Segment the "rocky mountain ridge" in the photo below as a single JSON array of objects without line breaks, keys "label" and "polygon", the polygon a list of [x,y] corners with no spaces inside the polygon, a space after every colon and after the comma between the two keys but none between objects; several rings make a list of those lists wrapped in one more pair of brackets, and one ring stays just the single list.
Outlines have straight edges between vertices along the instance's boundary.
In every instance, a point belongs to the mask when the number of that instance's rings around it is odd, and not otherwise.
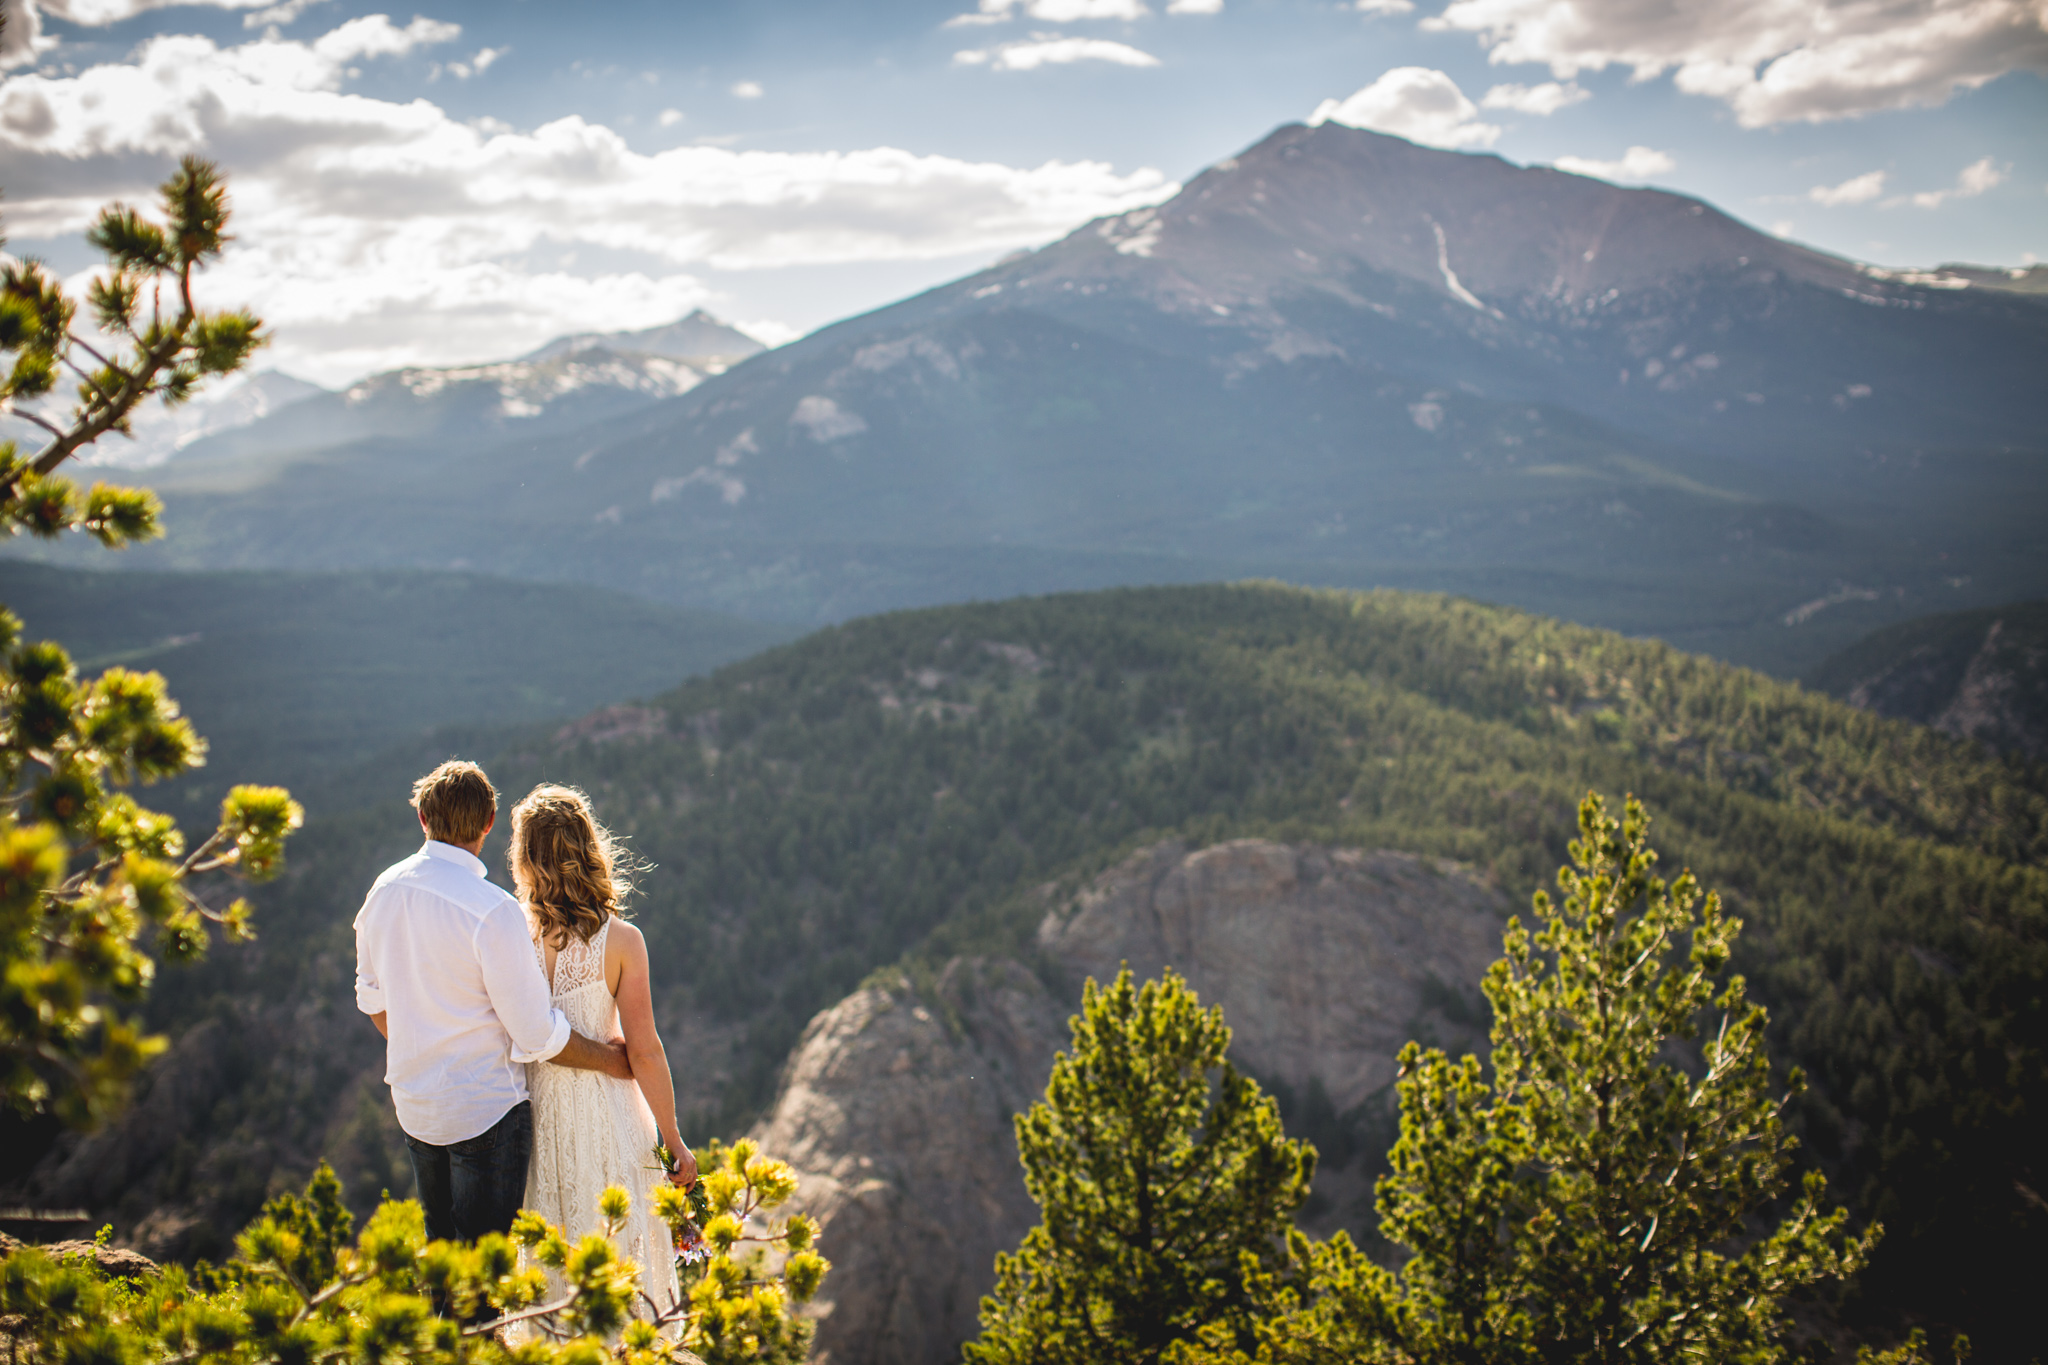
[{"label": "rocky mountain ridge", "polygon": [[557,433],[674,397],[764,349],[761,343],[699,310],[673,323],[637,331],[562,336],[517,359],[447,367],[410,367],[381,372],[334,392],[274,371],[230,377],[175,409],[150,404],[136,416],[133,441],[106,441],[99,462],[126,467],[153,467],[177,457],[188,463],[338,447],[366,439],[452,440],[471,444],[498,439],[509,433]]}]

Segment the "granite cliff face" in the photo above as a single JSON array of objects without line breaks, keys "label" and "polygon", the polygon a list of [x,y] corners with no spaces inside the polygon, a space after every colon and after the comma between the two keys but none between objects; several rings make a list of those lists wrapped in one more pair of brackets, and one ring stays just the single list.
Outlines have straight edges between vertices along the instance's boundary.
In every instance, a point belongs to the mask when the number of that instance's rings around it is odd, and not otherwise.
[{"label": "granite cliff face", "polygon": [[869,1361],[951,1361],[976,1321],[978,1297],[991,1286],[994,1256],[1014,1246],[1036,1217],[1019,1172],[1009,1117],[1042,1092],[1054,1051],[1065,1036],[1065,1010],[1040,980],[1010,960],[954,960],[938,980],[933,1009],[908,988],[868,987],[817,1017],[793,1055],[777,1103],[756,1132],[765,1149],[789,1160],[801,1173],[800,1205],[822,1221],[833,1269],[815,1306],[820,1325],[814,1360],[832,1365]]},{"label": "granite cliff face", "polygon": [[1351,1109],[1394,1080],[1394,1055],[1409,1038],[1428,1035],[1466,1046],[1477,1004],[1479,975],[1500,952],[1501,899],[1455,864],[1397,853],[1293,847],[1257,840],[1238,840],[1195,852],[1170,842],[1140,853],[1097,880],[1068,912],[1051,911],[1039,933],[1040,946],[1075,976],[1108,980],[1125,961],[1142,980],[1171,967],[1186,976],[1207,1004],[1222,1004],[1235,1033],[1233,1059],[1255,1075],[1301,1090],[1320,1084],[1338,1111]]},{"label": "granite cliff face", "polygon": [[[1462,867],[1407,855],[1239,840],[1196,851],[1174,841],[1139,851],[1048,912],[1037,934],[1038,974],[1013,959],[956,958],[920,990],[907,981],[869,986],[816,1018],[793,1055],[778,1100],[755,1134],[802,1173],[802,1205],[821,1220],[833,1271],[818,1302],[817,1360],[834,1365],[940,1365],[975,1333],[978,1299],[992,1286],[994,1254],[1012,1248],[1037,1218],[1018,1166],[1010,1117],[1040,1096],[1084,978],[1109,979],[1124,961],[1142,978],[1178,969],[1208,1003],[1221,1003],[1234,1030],[1233,1060],[1286,1095],[1319,1095],[1335,1114],[1360,1114],[1393,1079],[1395,1053],[1412,1036],[1466,1048],[1478,1036],[1477,977],[1497,953],[1504,901]],[[1325,1229],[1354,1220],[1370,1157],[1319,1174],[1315,1224]]]}]

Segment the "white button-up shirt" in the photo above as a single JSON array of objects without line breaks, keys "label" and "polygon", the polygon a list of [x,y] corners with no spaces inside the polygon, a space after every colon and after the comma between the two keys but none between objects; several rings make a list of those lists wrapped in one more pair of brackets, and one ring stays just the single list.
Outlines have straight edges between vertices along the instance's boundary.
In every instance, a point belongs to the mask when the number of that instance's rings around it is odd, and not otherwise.
[{"label": "white button-up shirt", "polygon": [[566,1046],[572,1029],[564,1013],[551,1007],[549,989],[535,958],[523,910],[512,896],[486,879],[484,863],[463,849],[430,839],[419,852],[389,868],[377,879],[355,921],[357,948],[356,1000],[364,1014],[387,1014],[387,1073],[399,1122],[407,1135],[443,1147],[484,1133],[528,1095],[524,1063],[552,1058]]}]

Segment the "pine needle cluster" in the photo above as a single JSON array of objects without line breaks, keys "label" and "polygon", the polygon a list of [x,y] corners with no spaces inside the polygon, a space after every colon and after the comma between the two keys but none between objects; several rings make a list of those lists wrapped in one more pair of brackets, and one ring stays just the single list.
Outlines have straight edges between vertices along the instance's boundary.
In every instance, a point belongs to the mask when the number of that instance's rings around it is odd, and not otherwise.
[{"label": "pine needle cluster", "polygon": [[[112,667],[95,679],[82,678],[63,648],[24,639],[22,621],[0,607],[0,1099],[21,1114],[47,1113],[80,1128],[99,1122],[123,1101],[132,1077],[165,1045],[126,1014],[148,992],[158,959],[185,962],[203,954],[215,926],[233,940],[251,936],[249,903],[218,891],[226,876],[262,881],[280,870],[284,839],[303,822],[301,809],[280,787],[236,786],[225,796],[215,831],[191,848],[171,817],[142,808],[124,789],[176,775],[204,762],[205,748],[157,675]],[[73,330],[77,307],[41,264],[31,259],[0,266],[0,353],[14,357],[0,380],[0,408],[48,432],[51,440],[32,456],[0,441],[0,534],[86,532],[113,549],[159,534],[158,503],[149,492],[99,483],[84,491],[56,471],[71,456],[108,432],[126,432],[133,410],[149,399],[181,403],[206,379],[239,370],[262,339],[259,320],[241,311],[204,311],[194,301],[193,278],[229,241],[226,187],[213,165],[188,156],[161,188],[162,224],[118,203],[103,210],[87,237],[108,256],[109,268],[89,289],[97,342]],[[76,403],[65,416],[43,403],[66,371],[76,380]]]},{"label": "pine needle cluster", "polygon": [[[599,1201],[600,1229],[576,1240],[528,1211],[507,1235],[489,1234],[472,1243],[429,1241],[418,1202],[385,1200],[354,1240],[340,1182],[323,1162],[301,1196],[281,1195],[237,1238],[235,1257],[223,1267],[168,1267],[130,1283],[107,1278],[86,1260],[58,1261],[31,1247],[0,1260],[0,1333],[15,1358],[93,1365],[326,1365],[346,1361],[454,1365],[799,1365],[807,1351],[812,1326],[797,1313],[830,1268],[813,1246],[816,1227],[804,1216],[765,1221],[798,1187],[788,1167],[745,1142],[707,1149],[705,1167],[717,1251],[680,1298],[661,1305],[639,1288],[637,1267],[615,1244],[633,1203],[626,1189],[610,1187]],[[671,1228],[689,1215],[665,1179],[650,1194]],[[762,1257],[772,1248],[781,1259],[771,1270]]]}]

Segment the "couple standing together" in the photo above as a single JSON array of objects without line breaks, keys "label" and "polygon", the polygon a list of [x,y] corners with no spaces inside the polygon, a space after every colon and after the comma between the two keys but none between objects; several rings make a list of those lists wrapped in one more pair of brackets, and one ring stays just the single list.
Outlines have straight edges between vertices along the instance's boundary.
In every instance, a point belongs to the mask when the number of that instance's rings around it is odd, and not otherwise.
[{"label": "couple standing together", "polygon": [[356,919],[358,1006],[387,1038],[387,1080],[406,1140],[431,1238],[468,1240],[509,1229],[519,1208],[532,1208],[574,1240],[598,1227],[598,1195],[614,1183],[639,1196],[619,1244],[640,1269],[642,1292],[665,1309],[677,1292],[670,1232],[645,1196],[659,1140],[676,1159],[675,1184],[693,1184],[697,1167],[676,1126],[672,1077],[654,1020],[646,946],[640,931],[619,916],[629,872],[580,791],[550,784],[535,788],[512,811],[510,866],[516,897],[488,881],[480,853],[497,814],[496,792],[480,767],[447,762],[415,784],[412,800],[427,842],[379,876]]}]

